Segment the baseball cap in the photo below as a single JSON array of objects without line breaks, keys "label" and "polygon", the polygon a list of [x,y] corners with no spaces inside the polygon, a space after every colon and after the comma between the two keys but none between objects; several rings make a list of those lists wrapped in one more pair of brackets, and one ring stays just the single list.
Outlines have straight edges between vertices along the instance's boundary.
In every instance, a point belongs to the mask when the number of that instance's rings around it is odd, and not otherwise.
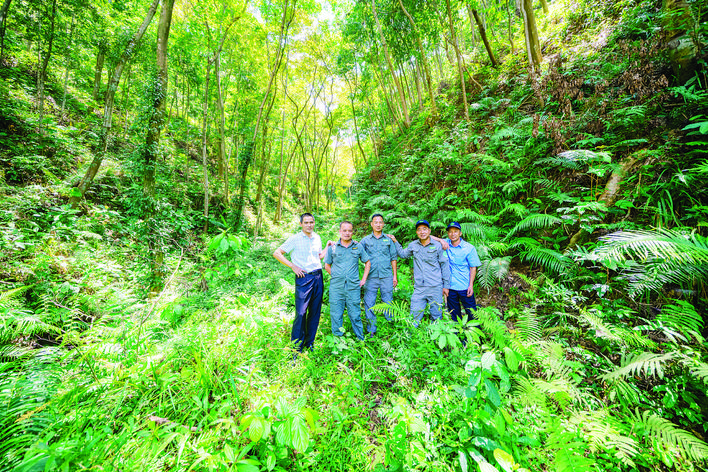
[{"label": "baseball cap", "polygon": [[449,224],[448,225],[446,229],[448,230],[452,228],[456,228],[460,230],[460,231],[462,230],[461,226],[459,222],[454,221]]},{"label": "baseball cap", "polygon": [[430,227],[429,222],[426,220],[420,220],[416,222],[415,228],[417,229],[419,225],[424,225],[428,227]]}]

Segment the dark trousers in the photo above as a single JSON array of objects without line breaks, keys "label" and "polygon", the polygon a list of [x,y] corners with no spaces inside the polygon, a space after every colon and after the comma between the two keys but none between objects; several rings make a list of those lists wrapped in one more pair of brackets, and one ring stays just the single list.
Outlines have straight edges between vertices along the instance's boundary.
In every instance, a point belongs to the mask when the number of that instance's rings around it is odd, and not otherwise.
[{"label": "dark trousers", "polygon": [[467,290],[456,290],[450,289],[447,299],[447,307],[451,315],[453,321],[458,321],[458,319],[462,318],[462,307],[465,307],[465,314],[468,320],[474,319],[475,318],[471,310],[476,310],[476,301],[474,295],[467,297]]},{"label": "dark trousers", "polygon": [[305,348],[312,348],[316,335],[320,319],[323,294],[323,278],[321,269],[306,274],[302,277],[296,278],[296,290],[295,294],[296,314],[293,324],[291,336],[291,341],[296,342],[297,349],[301,351]]}]

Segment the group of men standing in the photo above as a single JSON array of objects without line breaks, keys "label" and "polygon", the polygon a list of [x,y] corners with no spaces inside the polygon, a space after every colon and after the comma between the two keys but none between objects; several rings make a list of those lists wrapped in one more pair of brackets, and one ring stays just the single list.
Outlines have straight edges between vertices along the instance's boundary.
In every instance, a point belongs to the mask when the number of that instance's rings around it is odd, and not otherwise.
[{"label": "group of men standing", "polygon": [[[393,235],[382,233],[385,223],[382,214],[373,215],[371,221],[372,233],[357,242],[353,240],[353,224],[347,221],[340,222],[338,242],[329,241],[323,251],[320,236],[314,232],[315,219],[310,213],[305,213],[299,218],[302,231],[292,236],[272,254],[277,260],[292,269],[296,276],[296,313],[290,338],[299,350],[312,348],[319,323],[324,286],[321,259],[325,262],[325,270],[330,274],[329,295],[332,332],[335,336],[343,335],[343,317],[345,307],[354,333],[360,340],[365,338],[360,306],[361,287],[365,287],[364,300],[369,336],[374,336],[377,330],[376,314],[372,310],[380,291],[382,303],[392,303],[394,288],[398,285],[397,258],[413,258],[414,272],[414,290],[411,300],[411,313],[417,327],[427,305],[433,321],[443,317],[442,307],[446,305],[454,321],[462,318],[462,308],[469,319],[476,308],[473,286],[477,268],[480,264],[475,247],[461,238],[462,228],[458,222],[451,222],[447,227],[448,239],[441,239],[431,236],[429,221],[421,220],[416,223],[417,240],[413,241],[404,249]],[[359,279],[359,262],[365,263],[363,275]],[[392,321],[390,313],[385,312],[386,319]]]}]

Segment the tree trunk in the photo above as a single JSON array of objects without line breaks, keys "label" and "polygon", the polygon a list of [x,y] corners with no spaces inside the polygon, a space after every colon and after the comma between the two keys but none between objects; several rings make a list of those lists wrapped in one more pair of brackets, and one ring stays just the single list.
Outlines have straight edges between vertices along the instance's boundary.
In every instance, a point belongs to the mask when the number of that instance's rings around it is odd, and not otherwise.
[{"label": "tree trunk", "polygon": [[264,108],[269,97],[274,81],[283,59],[286,45],[286,39],[290,25],[294,19],[297,0],[289,0],[285,0],[281,21],[276,54],[273,66],[271,70],[268,84],[262,101],[260,105],[251,141],[244,151],[250,154],[244,156],[240,163],[239,194],[235,216],[236,216],[235,229],[238,230],[242,220],[242,214],[244,209],[247,189],[247,173],[253,157],[253,150],[258,134]]},{"label": "tree trunk", "polygon": [[153,93],[153,110],[149,121],[143,163],[144,167],[143,182],[143,190],[144,194],[151,197],[155,197],[155,183],[156,165],[161,131],[165,121],[165,107],[168,82],[167,57],[167,50],[174,4],[176,0],[164,0],[162,7],[158,29],[156,59],[156,74]]},{"label": "tree trunk", "polygon": [[691,12],[691,8],[687,0],[663,0],[662,8],[664,12],[662,28],[666,38],[667,54],[674,72],[680,84],[684,84],[689,78],[694,77],[698,66],[700,40],[697,33],[696,22]]},{"label": "tree trunk", "polygon": [[7,12],[9,11],[9,7],[11,3],[11,0],[5,0],[0,11],[0,60],[4,55],[4,41],[6,28]]},{"label": "tree trunk", "polygon": [[51,56],[54,38],[54,29],[56,14],[56,0],[53,0],[50,21],[50,26],[47,51],[42,61],[38,76],[39,111],[39,130],[40,146],[44,133],[43,125],[44,111],[44,100],[45,98],[44,87],[46,79],[46,72],[48,65]]},{"label": "tree trunk", "polygon": [[536,23],[532,0],[521,0],[521,8],[524,21],[524,29],[526,49],[530,68],[535,71],[539,71],[542,59],[540,43]]},{"label": "tree trunk", "polygon": [[61,109],[61,116],[63,120],[65,108],[68,89],[68,83],[71,60],[71,40],[73,33],[75,22],[75,18],[76,14],[74,10],[72,13],[72,18],[70,26],[68,30],[68,39],[65,63],[65,71],[62,102]]},{"label": "tree trunk", "polygon": [[547,0],[540,0],[544,14],[545,15],[549,14],[549,6]]},{"label": "tree trunk", "polygon": [[388,45],[386,40],[380,23],[378,17],[375,4],[375,0],[371,0],[372,11],[377,29],[380,39],[388,67],[388,69],[391,75],[397,90],[401,108],[404,116],[404,125],[407,129],[410,125],[410,119],[408,109],[404,92],[399,80],[396,76],[389,50]]},{"label": "tree trunk", "polygon": [[96,61],[94,73],[94,80],[92,96],[95,101],[99,101],[99,96],[102,83],[102,71],[104,66],[107,44],[102,40],[98,47],[98,52],[96,57]]},{"label": "tree trunk", "polygon": [[116,90],[117,90],[123,70],[125,66],[131,57],[138,43],[147,29],[154,15],[159,4],[159,0],[153,0],[153,1],[142,23],[131,40],[129,41],[114,68],[113,74],[106,90],[102,128],[99,135],[99,144],[98,149],[91,163],[84,176],[78,185],[76,191],[72,191],[70,202],[72,207],[76,207],[78,203],[85,195],[100,167],[106,150],[112,122],[112,115]]},{"label": "tree trunk", "polygon": [[127,72],[126,77],[124,81],[122,103],[122,107],[124,111],[123,136],[127,136],[127,134],[129,123],[129,108],[127,105],[131,82],[131,65],[132,64],[128,63],[127,68]]},{"label": "tree trunk", "polygon": [[463,100],[465,120],[469,121],[469,108],[467,100],[465,79],[464,74],[464,69],[462,63],[462,57],[458,45],[456,32],[454,26],[450,0],[446,0],[446,4],[448,19],[448,23],[450,31],[452,44],[455,50],[456,55],[458,72],[461,85],[461,91]]},{"label": "tree trunk", "polygon": [[420,33],[412,17],[403,5],[402,0],[398,0],[398,3],[404,14],[407,18],[414,32],[416,39],[419,54],[424,68],[426,81],[426,86],[431,105],[431,111],[433,115],[437,115],[437,107],[432,87],[432,77],[430,68],[422,42]]},{"label": "tree trunk", "polygon": [[229,204],[230,199],[229,190],[229,176],[228,161],[226,157],[225,117],[224,104],[220,74],[220,49],[215,56],[215,73],[217,93],[218,120],[219,128],[219,165],[220,177],[222,178],[224,186],[224,198],[227,206]]},{"label": "tree trunk", "polygon": [[204,101],[203,105],[202,126],[202,153],[203,175],[204,197],[204,209],[203,213],[204,217],[204,232],[206,233],[208,229],[209,204],[210,200],[209,189],[208,166],[207,145],[208,123],[209,81],[210,83],[211,69],[211,60],[208,58],[205,78]]},{"label": "tree trunk", "polygon": [[495,58],[486,34],[486,29],[483,24],[476,9],[472,9],[471,11],[479,30],[481,38],[484,44],[489,57],[491,61],[493,67],[497,67],[498,63]]}]

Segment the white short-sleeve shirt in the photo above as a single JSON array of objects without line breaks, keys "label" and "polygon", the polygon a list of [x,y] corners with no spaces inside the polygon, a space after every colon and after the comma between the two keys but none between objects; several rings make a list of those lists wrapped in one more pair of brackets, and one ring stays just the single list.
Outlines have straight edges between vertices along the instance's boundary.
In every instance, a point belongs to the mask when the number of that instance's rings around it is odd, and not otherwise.
[{"label": "white short-sleeve shirt", "polygon": [[290,237],[285,243],[283,243],[280,247],[285,253],[290,254],[291,262],[302,269],[306,272],[311,272],[315,270],[322,269],[322,265],[319,255],[322,250],[322,243],[319,235],[313,232],[310,238],[302,231]]}]

